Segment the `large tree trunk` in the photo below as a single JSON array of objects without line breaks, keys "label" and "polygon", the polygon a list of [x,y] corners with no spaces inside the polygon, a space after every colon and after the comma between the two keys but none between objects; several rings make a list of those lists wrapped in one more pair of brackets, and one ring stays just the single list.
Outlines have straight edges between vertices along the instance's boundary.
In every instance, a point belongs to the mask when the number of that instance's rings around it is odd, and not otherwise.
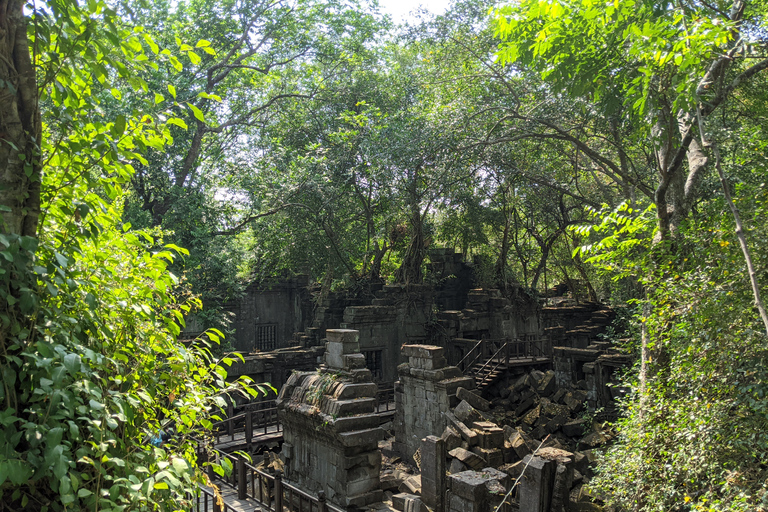
[{"label": "large tree trunk", "polygon": [[26,29],[26,19],[23,12],[24,0],[0,0],[0,98],[0,203],[3,223],[0,232],[25,236],[36,236],[40,207],[40,157],[41,127],[35,71],[31,61]]}]

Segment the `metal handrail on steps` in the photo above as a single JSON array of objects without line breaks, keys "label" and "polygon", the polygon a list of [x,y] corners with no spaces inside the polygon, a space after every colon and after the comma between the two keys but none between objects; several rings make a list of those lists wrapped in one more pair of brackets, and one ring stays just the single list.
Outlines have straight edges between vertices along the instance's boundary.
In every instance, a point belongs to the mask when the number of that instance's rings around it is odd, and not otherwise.
[{"label": "metal handrail on steps", "polygon": [[[502,346],[498,348],[496,352],[477,370],[476,374],[482,375],[482,379],[477,383],[477,387],[482,387],[485,382],[488,378],[495,371],[503,364],[507,364],[509,357],[509,343],[507,340]],[[500,352],[504,351],[506,349],[506,357],[496,363],[496,364],[488,373],[484,373],[484,371],[489,364],[494,361]]]},{"label": "metal handrail on steps", "polygon": [[[456,366],[463,372],[466,373],[471,370],[474,365],[478,359],[482,357],[484,345],[485,340],[481,339],[472,347]],[[466,362],[469,357],[476,352],[477,352],[470,362]]]}]

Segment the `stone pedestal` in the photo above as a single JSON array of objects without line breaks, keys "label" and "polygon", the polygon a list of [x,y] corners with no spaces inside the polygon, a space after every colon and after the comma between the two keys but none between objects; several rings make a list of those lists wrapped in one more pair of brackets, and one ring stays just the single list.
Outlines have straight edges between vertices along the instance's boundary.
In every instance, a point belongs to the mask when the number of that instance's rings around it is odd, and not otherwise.
[{"label": "stone pedestal", "polygon": [[377,386],[371,380],[371,373],[366,367],[364,357],[359,351],[357,330],[326,330],[327,340],[324,365],[314,372],[298,372],[293,374],[280,392],[277,405],[284,432],[283,457],[285,464],[285,475],[287,479],[312,492],[324,491],[328,501],[343,507],[356,506],[361,507],[381,500],[380,477],[381,457],[377,442],[384,436],[374,409]]},{"label": "stone pedestal", "polygon": [[447,366],[443,348],[429,345],[403,345],[402,353],[409,361],[398,366],[399,381],[395,388],[396,413],[395,418],[395,442],[393,447],[405,460],[411,460],[415,452],[420,448],[422,439],[431,435],[440,436],[448,424],[446,413],[450,413],[450,409],[457,405],[456,391],[460,387],[474,389],[474,378],[464,377],[459,369],[454,366]]}]

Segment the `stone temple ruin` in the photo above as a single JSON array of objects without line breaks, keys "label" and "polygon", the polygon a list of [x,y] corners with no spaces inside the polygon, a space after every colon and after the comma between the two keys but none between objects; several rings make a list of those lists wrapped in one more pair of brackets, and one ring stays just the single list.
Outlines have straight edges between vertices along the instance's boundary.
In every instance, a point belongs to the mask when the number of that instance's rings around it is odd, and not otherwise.
[{"label": "stone temple ruin", "polygon": [[[601,426],[615,415],[614,399],[625,391],[614,384],[616,373],[633,361],[599,336],[614,319],[611,309],[601,304],[560,299],[558,305],[542,305],[522,295],[511,300],[496,290],[470,289],[447,279],[442,286],[374,286],[365,297],[331,293],[319,302],[313,318],[288,340],[276,341],[272,350],[258,350],[259,338],[238,342],[246,362],[233,365],[229,375],[246,375],[278,386],[277,411],[282,428],[282,441],[274,443],[285,481],[344,510],[384,510],[462,512],[496,510],[538,512],[601,510],[583,486],[592,475],[593,450],[609,441],[612,433]],[[382,414],[381,389],[393,389],[394,413]],[[454,255],[446,251],[442,267],[459,276]],[[257,324],[249,336],[260,331]]]}]

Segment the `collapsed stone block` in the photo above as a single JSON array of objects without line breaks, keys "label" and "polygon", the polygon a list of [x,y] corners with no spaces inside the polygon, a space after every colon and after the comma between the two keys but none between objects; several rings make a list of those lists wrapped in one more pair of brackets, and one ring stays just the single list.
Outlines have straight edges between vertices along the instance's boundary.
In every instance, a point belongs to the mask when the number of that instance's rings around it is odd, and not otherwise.
[{"label": "collapsed stone block", "polygon": [[508,476],[504,473],[493,468],[484,468],[481,472],[475,471],[468,471],[450,475],[449,480],[450,495],[447,508],[448,512],[486,512],[493,509],[505,497],[505,490],[508,483]]},{"label": "collapsed stone block", "polygon": [[504,431],[495,424],[487,421],[476,421],[471,424],[472,429],[476,431],[478,435],[478,446],[485,449],[502,448],[504,443]]},{"label": "collapsed stone block", "polygon": [[462,438],[460,434],[456,428],[451,425],[449,425],[444,431],[441,438],[445,443],[445,447],[447,451],[449,451],[455,448],[460,447],[462,442]]},{"label": "collapsed stone block", "polygon": [[421,442],[421,493],[423,502],[431,509],[435,512],[444,512],[444,503],[446,483],[446,451],[445,442],[441,439],[434,436],[428,436]]},{"label": "collapsed stone block", "polygon": [[463,400],[454,408],[453,413],[459,420],[466,424],[470,424],[476,421],[482,421],[483,419],[477,410],[470,404],[465,400]]},{"label": "collapsed stone block", "polygon": [[456,392],[456,396],[461,400],[465,401],[474,408],[480,411],[486,412],[490,411],[490,403],[477,394],[474,393],[462,387],[458,387]]},{"label": "collapsed stone block", "polygon": [[454,458],[457,459],[468,467],[472,469],[480,469],[486,465],[486,461],[482,458],[476,454],[470,451],[466,450],[462,448],[456,448],[450,451],[449,455]]},{"label": "collapsed stone block", "polygon": [[469,428],[462,422],[451,412],[448,412],[444,414],[451,423],[459,432],[462,438],[471,446],[476,445],[478,441],[478,435],[476,432]]},{"label": "collapsed stone block", "polygon": [[556,384],[555,373],[552,371],[547,371],[544,375],[538,385],[537,390],[540,395],[545,396],[551,396],[555,391],[557,386]]}]

